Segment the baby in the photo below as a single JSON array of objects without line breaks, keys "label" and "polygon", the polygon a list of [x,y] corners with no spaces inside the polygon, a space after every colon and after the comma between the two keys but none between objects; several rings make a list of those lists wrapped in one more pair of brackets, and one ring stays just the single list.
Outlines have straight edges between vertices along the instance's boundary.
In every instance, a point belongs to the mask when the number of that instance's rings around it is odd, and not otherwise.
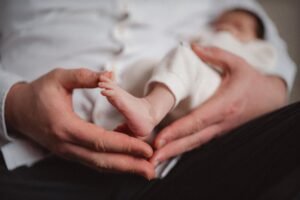
[{"label": "baby", "polygon": [[[171,120],[178,118],[186,114],[196,107],[202,104],[216,92],[221,82],[221,74],[211,66],[198,58],[188,45],[181,43],[176,49],[172,50],[154,70],[151,78],[145,86],[145,96],[141,98],[132,95],[117,85],[111,78],[112,72],[105,72],[100,75],[100,79],[99,86],[102,90],[101,94],[106,97],[111,104],[124,116],[126,120],[125,124],[121,125],[118,129],[128,130],[135,136],[143,139],[149,137],[156,126],[169,114]],[[193,41],[196,41],[203,46],[215,46],[228,51],[243,58],[255,68],[262,73],[272,73],[272,69],[276,61],[275,51],[272,46],[263,40],[264,34],[264,29],[262,21],[253,13],[249,11],[241,9],[234,9],[224,13],[212,22],[206,30],[202,30]]]}]

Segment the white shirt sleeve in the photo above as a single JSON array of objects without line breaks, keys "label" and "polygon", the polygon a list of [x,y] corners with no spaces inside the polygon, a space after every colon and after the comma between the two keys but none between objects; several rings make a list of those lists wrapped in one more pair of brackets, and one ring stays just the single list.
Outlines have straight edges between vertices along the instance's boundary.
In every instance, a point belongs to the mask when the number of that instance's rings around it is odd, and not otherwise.
[{"label": "white shirt sleeve", "polygon": [[[6,144],[10,141],[12,141],[12,138],[8,136],[5,120],[5,102],[7,94],[11,87],[16,83],[24,80],[23,78],[17,75],[10,73],[6,71],[1,63],[1,54],[0,57],[0,148]],[[3,21],[3,17],[1,14],[0,21],[0,48],[2,51],[2,41]],[[3,6],[1,2],[0,7],[0,14],[4,13],[3,12]]]},{"label": "white shirt sleeve", "polygon": [[12,140],[12,138],[8,136],[7,131],[5,120],[5,102],[7,94],[10,89],[15,83],[23,81],[22,77],[9,73],[5,72],[2,68],[0,63],[0,147],[1,147],[7,143]]},{"label": "white shirt sleeve", "polygon": [[6,72],[0,64],[0,148],[2,152],[7,169],[11,170],[23,165],[30,166],[36,162],[46,157],[49,153],[40,148],[32,142],[28,140],[13,138],[8,134],[5,119],[5,103],[7,94],[11,87],[16,83],[24,81],[23,77],[10,73]]},{"label": "white shirt sleeve", "polygon": [[[13,138],[8,134],[6,125],[5,116],[5,104],[7,95],[9,91],[13,85],[19,82],[23,82],[25,79],[22,77],[13,73],[8,72],[5,68],[1,63],[1,54],[0,57],[0,148],[3,155],[4,159],[7,169],[12,170],[19,166],[25,165],[29,166],[45,157],[48,153],[44,151],[36,145],[30,141]],[[1,38],[2,22],[0,19],[0,48],[2,45]]]},{"label": "white shirt sleeve", "polygon": [[257,14],[262,20],[264,24],[265,28],[265,37],[266,41],[270,42],[275,48],[277,52],[278,58],[277,62],[271,74],[281,77],[286,83],[289,93],[292,89],[296,74],[296,65],[291,59],[288,54],[287,48],[285,42],[280,38],[279,34],[275,25],[268,16],[262,7],[254,0],[221,0],[223,1],[218,0],[214,0],[218,6],[215,12],[215,16],[219,14],[225,10],[236,8],[243,8],[253,12]]}]

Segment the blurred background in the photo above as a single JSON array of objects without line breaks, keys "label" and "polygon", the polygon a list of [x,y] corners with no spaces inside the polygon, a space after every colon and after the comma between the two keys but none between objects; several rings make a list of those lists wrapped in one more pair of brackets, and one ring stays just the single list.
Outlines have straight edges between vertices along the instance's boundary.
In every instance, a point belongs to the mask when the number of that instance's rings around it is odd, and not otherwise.
[{"label": "blurred background", "polygon": [[281,36],[286,42],[288,46],[289,53],[292,58],[296,63],[298,67],[298,72],[297,76],[291,96],[290,102],[300,101],[300,25],[299,21],[300,17],[300,0],[258,0],[263,6],[276,25],[279,30]]}]

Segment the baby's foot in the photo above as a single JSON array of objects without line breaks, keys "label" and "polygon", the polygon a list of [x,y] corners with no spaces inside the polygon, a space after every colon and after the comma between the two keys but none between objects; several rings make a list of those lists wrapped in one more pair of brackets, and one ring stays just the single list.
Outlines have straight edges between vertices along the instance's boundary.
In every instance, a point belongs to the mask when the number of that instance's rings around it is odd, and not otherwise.
[{"label": "baby's foot", "polygon": [[108,101],[120,112],[124,115],[127,124],[130,129],[136,136],[140,137],[144,137],[150,135],[152,131],[156,124],[154,118],[150,103],[146,99],[142,98],[137,98],[121,88],[104,73],[100,75],[99,87],[103,89],[101,93],[103,96],[107,97]]}]

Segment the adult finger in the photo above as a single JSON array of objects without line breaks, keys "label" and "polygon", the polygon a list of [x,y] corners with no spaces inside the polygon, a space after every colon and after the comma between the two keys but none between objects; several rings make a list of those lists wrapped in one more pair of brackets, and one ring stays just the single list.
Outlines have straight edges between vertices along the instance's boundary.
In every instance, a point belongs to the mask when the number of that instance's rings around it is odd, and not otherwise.
[{"label": "adult finger", "polygon": [[56,152],[61,156],[68,159],[74,160],[81,163],[100,171],[107,171],[120,172],[138,174],[148,179],[149,180],[155,177],[154,167],[151,163],[144,159],[126,155],[125,154],[111,153],[102,153],[93,151],[76,145],[66,143],[61,145]]},{"label": "adult finger", "polygon": [[112,152],[128,154],[148,158],[152,156],[153,152],[152,148],[148,144],[133,137],[120,133],[111,131],[107,131],[102,128],[95,125],[76,118],[70,121],[70,125],[66,126],[67,136],[63,139],[72,143],[84,146],[98,152]]},{"label": "adult finger", "polygon": [[223,69],[223,70],[228,72],[235,71],[236,68],[245,66],[245,61],[241,58],[229,52],[216,47],[203,47],[192,43],[191,47],[196,54],[205,62]]},{"label": "adult finger", "polygon": [[134,133],[132,132],[127,124],[128,123],[124,123],[120,125],[115,128],[114,131],[119,132],[126,134],[130,136],[134,136]]},{"label": "adult finger", "polygon": [[[221,121],[224,119],[225,115],[224,111],[223,102],[216,98],[208,101],[203,105],[199,107],[193,111],[189,114],[177,120],[165,128],[159,133],[155,139],[154,143],[154,147],[158,149],[161,148],[168,143],[172,141],[192,134]],[[213,109],[211,109],[213,105]]]},{"label": "adult finger", "polygon": [[77,88],[94,88],[98,87],[99,77],[99,73],[90,70],[88,69],[81,68],[77,69],[72,69],[68,70],[64,69],[56,69],[52,71],[53,75],[57,77],[59,82],[68,90],[71,90]]},{"label": "adult finger", "polygon": [[203,129],[203,130],[190,135],[171,142],[166,145],[160,149],[157,150],[153,156],[150,161],[156,166],[158,164],[173,157],[189,151],[193,149],[197,148],[204,144],[208,142],[219,135],[220,135],[221,131],[223,131],[221,128],[220,124],[216,124]]}]

